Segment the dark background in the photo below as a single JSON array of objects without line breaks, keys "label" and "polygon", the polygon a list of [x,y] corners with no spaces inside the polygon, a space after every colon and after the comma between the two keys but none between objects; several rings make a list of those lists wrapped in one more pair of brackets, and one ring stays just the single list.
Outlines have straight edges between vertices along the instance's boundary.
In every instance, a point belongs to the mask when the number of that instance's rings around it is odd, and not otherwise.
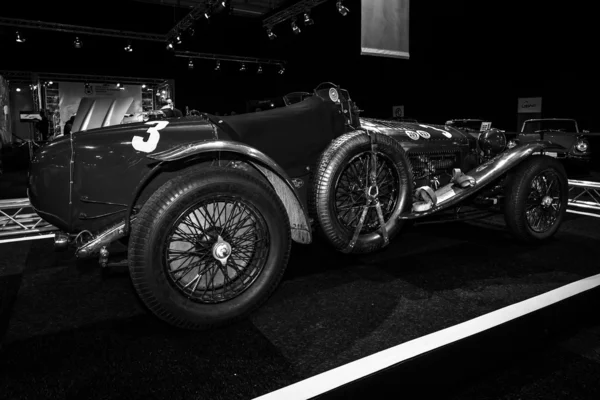
[{"label": "dark background", "polygon": [[[360,55],[360,0],[345,1],[350,13],[346,18],[338,14],[332,1],[319,6],[311,12],[316,25],[301,28],[301,35],[293,36],[288,21],[275,27],[278,40],[269,41],[260,20],[236,17],[224,13],[212,18],[210,22],[197,21],[195,37],[185,37],[180,49],[214,53],[275,58],[287,60],[286,73],[280,77],[275,66],[266,66],[264,75],[257,75],[252,64],[244,74],[237,63],[222,63],[223,72],[215,73],[213,61],[195,60],[195,69],[189,71],[187,59],[173,56],[162,43],[133,41],[134,53],[124,53],[125,39],[83,36],[83,49],[73,49],[74,34],[20,29],[27,39],[25,44],[15,43],[15,28],[0,27],[0,69],[166,78],[175,78],[176,102],[181,110],[186,106],[208,112],[245,111],[246,100],[279,96],[292,91],[309,91],[322,81],[332,81],[348,89],[367,116],[390,117],[393,105],[405,105],[405,116],[439,124],[450,118],[485,118],[493,121],[495,126],[511,130],[516,128],[516,105],[518,97],[543,96],[543,117],[577,117],[581,128],[600,132],[600,122],[595,119],[600,81],[595,81],[597,32],[592,5],[575,2],[487,2],[411,0],[410,61]],[[67,1],[54,2],[2,2],[1,16],[152,33],[167,33],[189,10],[130,1]]]}]

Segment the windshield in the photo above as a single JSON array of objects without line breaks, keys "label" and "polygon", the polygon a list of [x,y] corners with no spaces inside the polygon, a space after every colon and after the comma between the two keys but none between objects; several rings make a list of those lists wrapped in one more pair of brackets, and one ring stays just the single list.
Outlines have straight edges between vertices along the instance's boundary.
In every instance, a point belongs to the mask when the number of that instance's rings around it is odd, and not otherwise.
[{"label": "windshield", "polygon": [[481,120],[456,120],[452,122],[451,126],[455,127],[456,128],[464,128],[471,129],[479,131],[481,127],[483,121]]},{"label": "windshield", "polygon": [[533,121],[526,121],[523,127],[522,132],[527,133],[535,133],[552,131],[565,132],[577,132],[576,122],[573,120],[535,120]]}]

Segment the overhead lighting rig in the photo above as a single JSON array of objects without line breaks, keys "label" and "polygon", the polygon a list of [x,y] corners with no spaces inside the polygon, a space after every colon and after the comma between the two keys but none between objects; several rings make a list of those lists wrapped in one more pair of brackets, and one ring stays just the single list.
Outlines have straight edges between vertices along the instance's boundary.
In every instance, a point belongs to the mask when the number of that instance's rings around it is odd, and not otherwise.
[{"label": "overhead lighting rig", "polygon": [[[179,36],[183,32],[193,30],[193,26],[197,20],[203,18],[207,20],[213,15],[224,10],[227,6],[227,0],[209,0],[198,4],[192,8],[188,14],[181,20],[167,33],[166,38],[167,41]],[[193,36],[193,33],[189,34]]]},{"label": "overhead lighting rig", "polygon": [[[269,16],[263,20],[263,27],[267,30],[267,34],[272,41],[276,36],[273,32],[273,28],[277,25],[291,19],[291,24],[293,32],[296,34],[300,33],[300,28],[298,27],[297,20],[298,16],[303,16],[303,20],[306,27],[314,24],[314,20],[311,18],[310,13],[311,9],[330,0],[301,0]],[[348,8],[344,7],[341,1],[336,1],[336,7],[340,13],[345,16],[349,12]]]},{"label": "overhead lighting rig", "polygon": [[259,58],[245,57],[228,55],[218,54],[202,53],[187,51],[176,51],[174,56],[179,57],[188,58],[190,63],[191,63],[193,59],[199,59],[214,60],[216,63],[215,72],[221,69],[221,61],[239,63],[242,72],[247,70],[247,64],[258,64],[257,73],[263,73],[263,65],[273,65],[281,67],[277,73],[282,74],[285,72],[285,67],[286,62],[282,60],[278,60]]}]

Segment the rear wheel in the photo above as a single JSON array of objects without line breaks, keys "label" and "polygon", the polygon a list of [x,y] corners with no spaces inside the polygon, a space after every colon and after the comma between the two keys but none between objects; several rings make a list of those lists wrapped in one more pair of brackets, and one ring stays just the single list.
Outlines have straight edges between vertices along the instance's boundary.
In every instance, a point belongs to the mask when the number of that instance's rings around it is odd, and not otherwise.
[{"label": "rear wheel", "polygon": [[558,230],[564,218],[568,201],[568,179],[563,165],[553,158],[546,156],[532,156],[518,166],[508,177],[506,190],[505,213],[505,221],[512,234],[519,239],[526,242],[538,242],[551,238]]},{"label": "rear wheel", "polygon": [[291,244],[289,221],[283,205],[269,184],[240,170],[214,167],[196,167],[169,181],[151,196],[138,215],[130,237],[130,272],[135,289],[148,308],[162,320],[181,328],[202,329],[225,324],[244,317],[265,301],[277,286],[286,268]]}]

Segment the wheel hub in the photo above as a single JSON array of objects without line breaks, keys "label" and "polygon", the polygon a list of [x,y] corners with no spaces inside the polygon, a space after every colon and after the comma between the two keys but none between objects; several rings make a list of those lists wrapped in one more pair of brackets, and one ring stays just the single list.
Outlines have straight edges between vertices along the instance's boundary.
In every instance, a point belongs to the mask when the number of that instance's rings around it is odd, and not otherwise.
[{"label": "wheel hub", "polygon": [[548,207],[552,205],[553,201],[552,197],[546,195],[542,198],[541,203],[543,207]]},{"label": "wheel hub", "polygon": [[232,249],[230,244],[223,240],[221,236],[218,236],[217,242],[213,245],[212,254],[215,259],[220,262],[224,266],[226,265],[227,261],[231,254]]}]

